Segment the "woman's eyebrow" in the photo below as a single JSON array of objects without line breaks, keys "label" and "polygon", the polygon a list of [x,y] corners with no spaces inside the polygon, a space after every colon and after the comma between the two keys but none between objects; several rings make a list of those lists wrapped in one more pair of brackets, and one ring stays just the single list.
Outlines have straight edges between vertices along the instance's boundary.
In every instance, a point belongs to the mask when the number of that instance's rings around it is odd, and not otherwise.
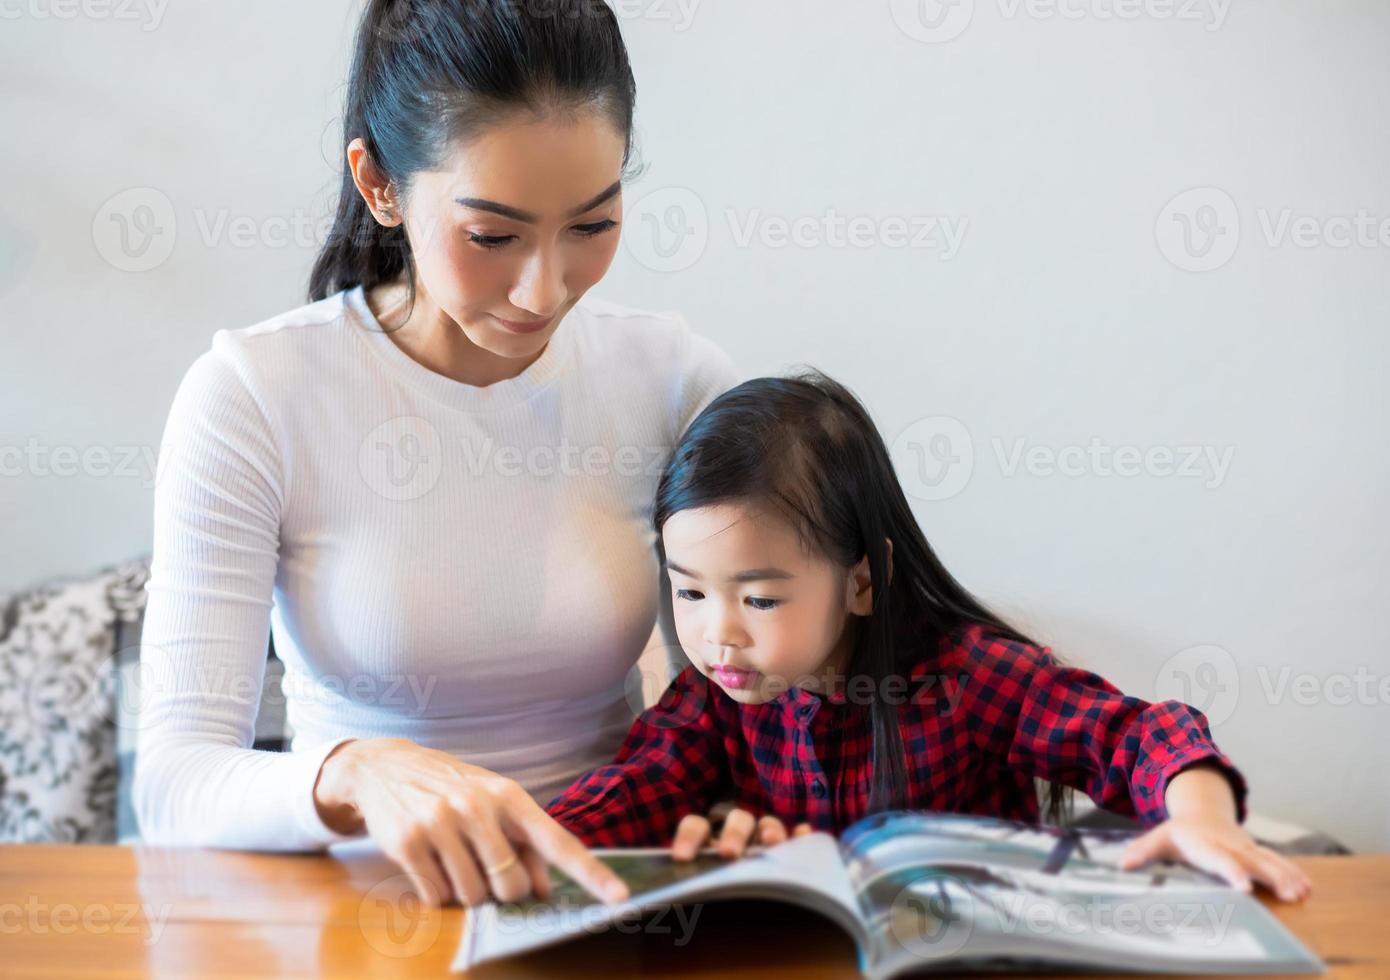
[{"label": "woman's eyebrow", "polygon": [[[749,569],[739,572],[729,578],[729,582],[743,582],[791,579],[795,577],[792,573],[775,567]],[[686,569],[667,559],[666,565],[667,569],[695,580],[699,580],[700,576],[693,571]]]},{"label": "woman's eyebrow", "polygon": [[[486,211],[529,224],[534,224],[540,219],[533,213],[504,204],[479,198],[464,197],[455,199],[457,204],[475,210]],[[565,217],[576,217],[604,203],[621,192],[622,184],[620,179],[590,200],[568,212]]]}]

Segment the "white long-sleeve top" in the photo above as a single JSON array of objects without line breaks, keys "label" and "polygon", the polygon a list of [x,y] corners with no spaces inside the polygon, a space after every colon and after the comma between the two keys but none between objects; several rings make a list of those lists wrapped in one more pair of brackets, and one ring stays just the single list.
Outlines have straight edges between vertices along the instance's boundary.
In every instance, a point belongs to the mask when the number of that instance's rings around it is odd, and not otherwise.
[{"label": "white long-sleeve top", "polygon": [[[629,682],[658,615],[660,573],[650,517],[659,472],[682,430],[711,399],[740,380],[730,358],[674,315],[643,312],[587,297],[569,312],[539,358],[514,378],[479,388],[434,373],[409,357],[381,330],[359,287],[244,329],[219,331],[182,380],[167,418],[157,474],[153,556],[138,683],[140,724],[133,800],[143,837],[148,842],[272,850],[312,850],[344,839],[318,818],[311,791],[323,758],[347,737],[403,737],[515,779],[543,805],[579,775],[611,758],[642,700]],[[293,740],[286,754],[251,750],[270,630],[285,666],[284,691]]]}]

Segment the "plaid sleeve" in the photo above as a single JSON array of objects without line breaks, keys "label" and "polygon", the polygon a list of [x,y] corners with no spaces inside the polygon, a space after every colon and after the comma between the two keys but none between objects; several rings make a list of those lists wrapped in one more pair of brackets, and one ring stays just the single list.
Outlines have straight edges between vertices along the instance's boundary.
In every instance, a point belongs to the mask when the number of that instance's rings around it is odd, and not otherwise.
[{"label": "plaid sleeve", "polygon": [[706,813],[715,798],[715,792],[727,779],[728,768],[708,680],[692,666],[678,674],[657,703],[638,716],[612,764],[599,767],[575,782],[547,806],[547,812],[589,846],[665,846],[672,841],[677,823],[689,813]]},{"label": "plaid sleeve", "polygon": [[1054,780],[1084,791],[1102,808],[1137,818],[1145,828],[1168,819],[1163,794],[1168,781],[1179,772],[1200,762],[1216,766],[1228,779],[1235,797],[1238,822],[1246,819],[1247,786],[1242,775],[1214,743],[1205,716],[1195,708],[1174,700],[1152,703],[1126,695],[1094,672],[1058,664],[1048,647],[1037,648],[976,630],[968,643],[972,666],[967,699],[971,723],[991,754],[1005,755],[1009,764],[1042,779]]}]

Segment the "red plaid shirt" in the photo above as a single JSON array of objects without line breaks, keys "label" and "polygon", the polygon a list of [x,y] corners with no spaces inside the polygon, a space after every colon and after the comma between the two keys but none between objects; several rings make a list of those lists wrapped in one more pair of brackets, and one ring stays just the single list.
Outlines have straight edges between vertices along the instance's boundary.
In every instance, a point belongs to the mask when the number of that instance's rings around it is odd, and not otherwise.
[{"label": "red plaid shirt", "polygon": [[[936,657],[924,658],[894,692],[906,754],[909,809],[968,813],[1039,822],[1035,776],[1084,790],[1100,807],[1137,818],[1146,827],[1165,820],[1164,786],[1175,773],[1204,759],[1216,764],[1231,782],[1240,821],[1246,817],[1246,784],[1240,773],[1214,745],[1205,717],[1197,709],[1173,700],[1153,704],[1124,694],[1096,673],[1057,664],[1050,651],[1003,638],[976,625],[942,641]],[[708,812],[713,804],[728,799],[757,816],[773,814],[790,828],[801,821],[836,834],[867,813],[871,777],[869,709],[852,684],[827,698],[794,688],[761,705],[740,705],[692,667],[679,674],[656,704],[637,718],[614,762],[581,778],[547,806],[548,812],[590,846],[666,846],[683,815]]]}]

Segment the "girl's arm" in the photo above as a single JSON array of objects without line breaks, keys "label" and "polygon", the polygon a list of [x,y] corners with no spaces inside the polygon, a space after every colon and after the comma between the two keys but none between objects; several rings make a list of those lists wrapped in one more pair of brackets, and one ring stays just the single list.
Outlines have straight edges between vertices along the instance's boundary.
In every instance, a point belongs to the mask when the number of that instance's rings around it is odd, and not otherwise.
[{"label": "girl's arm", "polygon": [[1087,670],[1058,663],[1048,648],[1039,649],[977,628],[965,633],[964,645],[969,665],[961,695],[968,722],[986,755],[1005,758],[1009,768],[1080,789],[1106,810],[1135,817],[1146,828],[1167,820],[1165,785],[1197,763],[1205,763],[1219,772],[1234,805],[1236,822],[1244,820],[1247,789],[1243,776],[1213,742],[1205,716],[1195,708],[1174,700],[1152,703],[1122,693],[1101,676]]},{"label": "girl's arm", "polygon": [[1131,843],[1121,862],[1128,869],[1158,858],[1185,860],[1247,891],[1258,880],[1289,901],[1307,896],[1311,887],[1306,875],[1284,857],[1257,844],[1244,828],[1247,788],[1243,776],[1213,742],[1205,716],[1195,708],[1174,700],[1153,703],[1125,695],[1098,674],[1057,663],[1049,651],[977,631],[967,635],[972,666],[966,692],[970,719],[989,752],[1005,751],[1009,766],[1081,789],[1105,809],[1136,816],[1149,831]]},{"label": "girl's arm", "polygon": [[678,675],[656,704],[636,719],[613,763],[601,767],[580,778],[547,806],[547,813],[590,846],[668,846],[682,817],[691,813],[706,813],[716,798],[716,790],[727,781],[727,766],[709,681],[691,666]]},{"label": "girl's arm", "polygon": [[1255,880],[1266,885],[1285,901],[1301,900],[1311,894],[1312,882],[1304,871],[1280,854],[1259,845],[1237,821],[1235,801],[1228,782],[1219,771],[1201,763],[1170,778],[1164,796],[1169,819],[1131,843],[1121,859],[1121,867],[1134,868],[1159,858],[1181,859],[1219,875],[1247,893]]}]

